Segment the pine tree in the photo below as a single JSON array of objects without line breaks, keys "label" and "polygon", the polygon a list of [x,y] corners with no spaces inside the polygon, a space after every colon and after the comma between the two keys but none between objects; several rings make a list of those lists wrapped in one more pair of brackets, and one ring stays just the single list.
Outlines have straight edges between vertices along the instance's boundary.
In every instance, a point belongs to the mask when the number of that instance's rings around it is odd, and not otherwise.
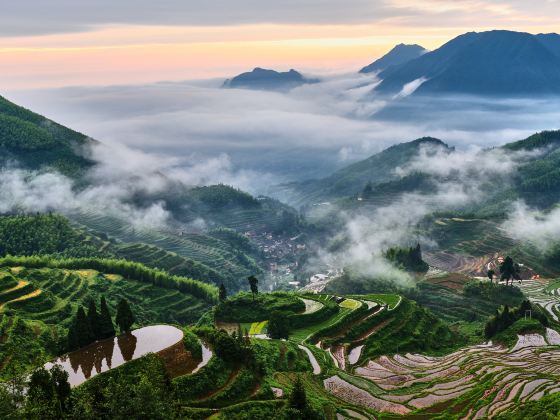
[{"label": "pine tree", "polygon": [[289,407],[298,410],[302,412],[306,411],[307,407],[307,400],[305,390],[303,384],[299,375],[298,375],[290,396],[289,401]]},{"label": "pine tree", "polygon": [[237,341],[240,345],[243,344],[244,340],[244,337],[242,329],[241,324],[238,324],[237,339]]},{"label": "pine tree", "polygon": [[106,300],[104,296],[102,296],[100,306],[100,338],[107,338],[115,336],[115,329]]},{"label": "pine tree", "polygon": [[255,276],[251,275],[247,280],[248,280],[250,287],[251,292],[253,295],[253,300],[255,299],[255,295],[259,294],[258,293],[258,280]]},{"label": "pine tree", "polygon": [[76,339],[79,347],[83,347],[91,343],[93,334],[90,328],[89,322],[83,307],[81,305],[78,309],[76,316],[74,328],[75,328]]},{"label": "pine tree", "polygon": [[125,332],[130,331],[130,329],[135,322],[135,318],[130,307],[128,303],[125,299],[121,299],[117,307],[116,322],[121,332]]},{"label": "pine tree", "polygon": [[219,298],[220,302],[224,302],[227,298],[227,291],[223,283],[220,285],[219,292]]},{"label": "pine tree", "polygon": [[68,351],[72,351],[78,349],[80,346],[78,340],[78,338],[76,328],[76,323],[74,319],[73,321],[69,327],[68,331],[67,340],[67,349]]},{"label": "pine tree", "polygon": [[100,318],[96,306],[94,299],[93,298],[89,300],[89,305],[87,315],[90,330],[92,333],[91,341],[100,340]]}]

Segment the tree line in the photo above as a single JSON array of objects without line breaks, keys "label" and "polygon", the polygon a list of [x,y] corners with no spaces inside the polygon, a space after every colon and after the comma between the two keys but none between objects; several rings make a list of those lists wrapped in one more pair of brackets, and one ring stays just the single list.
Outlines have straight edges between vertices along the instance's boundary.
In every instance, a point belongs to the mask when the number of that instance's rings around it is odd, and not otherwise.
[{"label": "tree line", "polygon": [[528,300],[524,300],[519,307],[511,308],[506,304],[501,311],[497,310],[495,315],[490,318],[486,323],[484,333],[486,338],[491,338],[497,334],[505,330],[519,320],[525,317],[529,317],[533,319],[537,319],[544,327],[548,326],[548,318]]},{"label": "tree line", "polygon": [[25,257],[7,256],[0,259],[0,266],[23,266],[31,268],[52,268],[75,269],[92,269],[100,272],[116,274],[120,275],[126,279],[149,283],[159,287],[178,290],[183,293],[190,294],[211,304],[217,303],[218,297],[218,291],[216,287],[199,281],[169,274],[160,270],[148,268],[142,264],[121,259],[77,258],[54,258],[46,256],[29,256]]},{"label": "tree line", "polygon": [[[100,302],[100,310],[98,313],[94,298],[90,300],[87,313],[82,306],[79,307],[68,330],[67,341],[68,351],[75,350],[96,341],[109,338],[115,336],[115,329],[108,305],[103,295]],[[128,332],[136,320],[127,300],[121,299],[117,306],[116,322],[121,332]]]}]

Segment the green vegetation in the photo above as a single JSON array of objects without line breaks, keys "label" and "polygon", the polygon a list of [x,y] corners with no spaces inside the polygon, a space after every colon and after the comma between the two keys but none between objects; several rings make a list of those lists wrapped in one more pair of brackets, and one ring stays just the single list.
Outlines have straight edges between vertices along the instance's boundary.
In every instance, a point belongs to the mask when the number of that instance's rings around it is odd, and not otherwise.
[{"label": "green vegetation", "polygon": [[149,268],[141,264],[122,260],[110,260],[94,258],[79,258],[55,259],[48,257],[14,257],[8,256],[0,259],[0,266],[5,266],[14,267],[21,266],[35,268],[89,269],[111,273],[120,275],[127,279],[132,279],[143,282],[147,282],[160,287],[172,289],[176,289],[184,293],[188,293],[212,303],[217,300],[217,289],[209,285],[190,279],[170,275],[162,271]]},{"label": "green vegetation", "polygon": [[117,306],[116,324],[118,325],[121,332],[129,332],[132,326],[136,320],[134,315],[127,300],[125,299],[121,299]]},{"label": "green vegetation", "polygon": [[440,140],[434,138],[427,137],[392,146],[383,151],[368,158],[350,165],[323,179],[290,184],[292,188],[296,190],[296,196],[292,198],[299,203],[319,202],[330,199],[356,195],[363,191],[368,184],[374,186],[392,180],[394,176],[394,168],[405,166],[412,158],[416,157],[422,147],[430,147],[439,148],[443,151],[448,152],[454,150]]},{"label": "green vegetation", "polygon": [[82,306],[79,307],[73,320],[68,329],[67,344],[67,351],[71,351],[85,346],[95,341],[105,339],[114,336],[115,332],[112,319],[104,295],[101,298],[101,313],[98,313],[94,300],[90,298],[87,316]]},{"label": "green vegetation", "polygon": [[215,312],[215,319],[220,321],[229,322],[251,322],[268,320],[273,312],[278,311],[290,313],[299,313],[305,311],[305,303],[294,294],[284,292],[264,293],[259,294],[253,299],[253,294],[242,292],[217,305]]},{"label": "green vegetation", "polygon": [[518,335],[536,333],[543,335],[545,332],[545,328],[540,320],[531,318],[526,319],[524,318],[519,318],[505,329],[497,333],[493,336],[493,340],[506,346],[509,347],[513,346],[518,340]]},{"label": "green vegetation", "polygon": [[[100,215],[96,213],[73,214],[73,219],[95,232],[104,232],[113,240],[124,242],[109,247],[117,256],[142,263],[151,267],[163,269],[171,274],[191,277],[209,283],[216,285],[223,283],[230,291],[237,291],[245,288],[246,284],[245,279],[252,274],[258,275],[263,271],[259,266],[260,257],[259,253],[249,254],[237,248],[235,243],[231,244],[223,238],[218,238],[204,233],[164,232],[152,229],[138,229],[123,220],[107,215]],[[193,215],[183,215],[187,224],[201,216]],[[202,213],[205,220],[209,219],[212,215]]]},{"label": "green vegetation", "polygon": [[16,158],[20,165],[32,169],[38,169],[42,167],[52,167],[67,175],[76,176],[92,165],[92,162],[82,157],[74,151],[78,147],[93,142],[84,135],[62,126],[22,107],[18,106],[0,96],[0,148],[4,149],[3,158],[8,159]]},{"label": "green vegetation", "polygon": [[108,257],[113,256],[112,252],[99,250],[102,245],[99,240],[95,241],[91,236],[87,236],[72,227],[65,217],[54,214],[47,214],[43,215],[34,215],[0,216],[0,256],[13,255],[23,256],[51,254],[66,257]]},{"label": "green vegetation", "polygon": [[0,380],[6,380],[40,365],[54,356],[62,353],[66,347],[66,333],[63,327],[56,325],[48,325],[39,321],[27,320],[17,316],[0,315]]},{"label": "green vegetation", "polygon": [[558,419],[560,416],[560,393],[553,393],[555,394],[546,395],[541,399],[537,401],[530,401],[522,405],[513,407],[513,409],[501,414],[496,418],[499,420],[538,420],[545,419],[549,420]]},{"label": "green vegetation", "polygon": [[386,251],[385,258],[386,258],[398,267],[406,271],[419,272],[426,272],[429,267],[427,263],[423,261],[420,244],[418,244],[414,247],[406,248],[391,248]]},{"label": "green vegetation", "polygon": [[270,338],[275,339],[288,339],[290,326],[289,319],[285,313],[277,311],[271,313],[270,319],[268,323],[268,330],[267,334]]},{"label": "green vegetation", "polygon": [[392,319],[392,321],[387,323],[373,335],[365,340],[364,357],[372,358],[381,355],[407,351],[427,353],[440,353],[453,350],[465,344],[466,338],[451,331],[447,325],[441,321],[429,310],[408,299],[404,298],[394,311],[382,313],[382,317],[377,320]]}]

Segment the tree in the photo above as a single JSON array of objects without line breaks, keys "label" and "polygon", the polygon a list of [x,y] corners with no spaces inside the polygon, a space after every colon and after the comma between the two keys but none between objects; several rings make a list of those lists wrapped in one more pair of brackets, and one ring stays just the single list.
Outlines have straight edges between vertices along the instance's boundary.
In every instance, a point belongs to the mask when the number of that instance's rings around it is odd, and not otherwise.
[{"label": "tree", "polygon": [[223,283],[220,285],[219,292],[219,299],[221,303],[227,299],[227,291]]},{"label": "tree", "polygon": [[268,325],[268,336],[273,339],[288,339],[289,333],[289,319],[283,312],[276,311],[271,314]]},{"label": "tree", "polygon": [[130,307],[128,302],[124,299],[121,299],[118,304],[117,309],[116,322],[121,332],[128,332],[134,323],[135,322],[135,318]]},{"label": "tree", "polygon": [[307,407],[307,401],[305,389],[301,380],[300,376],[298,375],[295,382],[289,398],[289,407],[297,410],[301,412],[306,411]]},{"label": "tree", "polygon": [[248,277],[248,281],[250,286],[251,293],[253,294],[253,301],[258,292],[258,280],[254,275],[250,275],[252,276]]},{"label": "tree", "polygon": [[495,271],[493,269],[489,269],[487,273],[487,277],[489,278],[490,282],[493,282],[494,274],[495,276]]},{"label": "tree", "polygon": [[99,324],[99,330],[101,338],[107,338],[115,336],[115,329],[113,323],[108,306],[106,300],[104,296],[101,297]]},{"label": "tree", "polygon": [[89,302],[89,305],[87,315],[90,330],[92,334],[91,341],[92,342],[96,340],[100,339],[100,318],[96,306],[95,301],[92,297]]},{"label": "tree", "polygon": [[54,388],[54,392],[59,403],[62,411],[66,411],[68,407],[67,406],[67,402],[71,394],[71,387],[68,381],[69,374],[59,365],[56,364],[50,368],[51,382]]},{"label": "tree", "polygon": [[91,330],[88,318],[82,306],[81,305],[78,309],[72,326],[70,327],[68,335],[68,343],[70,347],[70,350],[85,346],[91,343],[92,341],[93,334]]},{"label": "tree", "polygon": [[53,365],[49,371],[42,367],[34,371],[30,377],[28,389],[28,396],[25,407],[26,417],[33,418],[63,418],[68,408],[67,402],[71,394],[71,388],[68,379],[68,374],[60,365]]},{"label": "tree", "polygon": [[505,281],[507,286],[509,280],[511,280],[511,284],[513,287],[513,279],[519,279],[520,268],[519,265],[514,263],[513,259],[508,255],[500,265],[500,275],[501,273],[500,279]]}]

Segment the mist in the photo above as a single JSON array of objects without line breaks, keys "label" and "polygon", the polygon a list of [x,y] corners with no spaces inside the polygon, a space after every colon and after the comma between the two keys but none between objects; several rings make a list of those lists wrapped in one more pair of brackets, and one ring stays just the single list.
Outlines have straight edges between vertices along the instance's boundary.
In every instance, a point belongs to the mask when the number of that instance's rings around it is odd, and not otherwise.
[{"label": "mist", "polygon": [[[319,270],[324,266],[340,268],[351,267],[353,271],[370,278],[394,283],[402,287],[411,287],[414,283],[411,275],[395,267],[384,258],[384,254],[390,247],[410,247],[419,242],[424,249],[437,248],[438,244],[431,238],[420,234],[417,228],[420,222],[435,212],[443,212],[459,210],[484,199],[484,185],[490,179],[497,182],[511,178],[522,161],[539,153],[541,151],[524,152],[506,152],[500,149],[485,150],[478,147],[472,147],[466,150],[449,151],[441,146],[430,146],[421,147],[419,154],[410,161],[408,165],[394,168],[394,177],[401,178],[415,172],[422,172],[434,176],[435,191],[431,193],[404,193],[389,204],[379,206],[367,205],[352,211],[344,210],[336,208],[332,211],[339,213],[343,221],[340,231],[332,238],[332,242],[341,241],[345,244],[342,249],[334,252],[329,251],[329,245],[317,247],[314,258],[309,261],[309,271]],[[557,211],[556,228],[560,231],[560,211]],[[546,231],[547,227],[542,226],[542,231]]]},{"label": "mist", "polygon": [[527,241],[534,245],[542,252],[547,251],[559,243],[560,231],[560,208],[555,208],[547,212],[530,208],[524,201],[517,201],[512,207],[509,217],[503,224],[503,228],[507,230],[512,237],[519,240]]},{"label": "mist", "polygon": [[326,176],[341,167],[380,151],[391,145],[425,136],[436,137],[460,149],[472,147],[488,148],[523,138],[537,131],[557,128],[560,112],[557,98],[516,99],[468,97],[444,97],[432,98],[410,95],[413,86],[397,98],[386,98],[375,94],[374,88],[379,82],[375,75],[346,74],[321,78],[323,82],[299,87],[287,92],[273,92],[220,88],[222,80],[171,82],[132,86],[80,87],[46,90],[8,92],[8,98],[64,124],[87,134],[108,145],[124,145],[144,152],[178,159],[188,168],[202,162],[228,167],[218,178],[223,179],[225,174],[238,174],[226,182],[255,193],[267,193],[271,184]]}]

